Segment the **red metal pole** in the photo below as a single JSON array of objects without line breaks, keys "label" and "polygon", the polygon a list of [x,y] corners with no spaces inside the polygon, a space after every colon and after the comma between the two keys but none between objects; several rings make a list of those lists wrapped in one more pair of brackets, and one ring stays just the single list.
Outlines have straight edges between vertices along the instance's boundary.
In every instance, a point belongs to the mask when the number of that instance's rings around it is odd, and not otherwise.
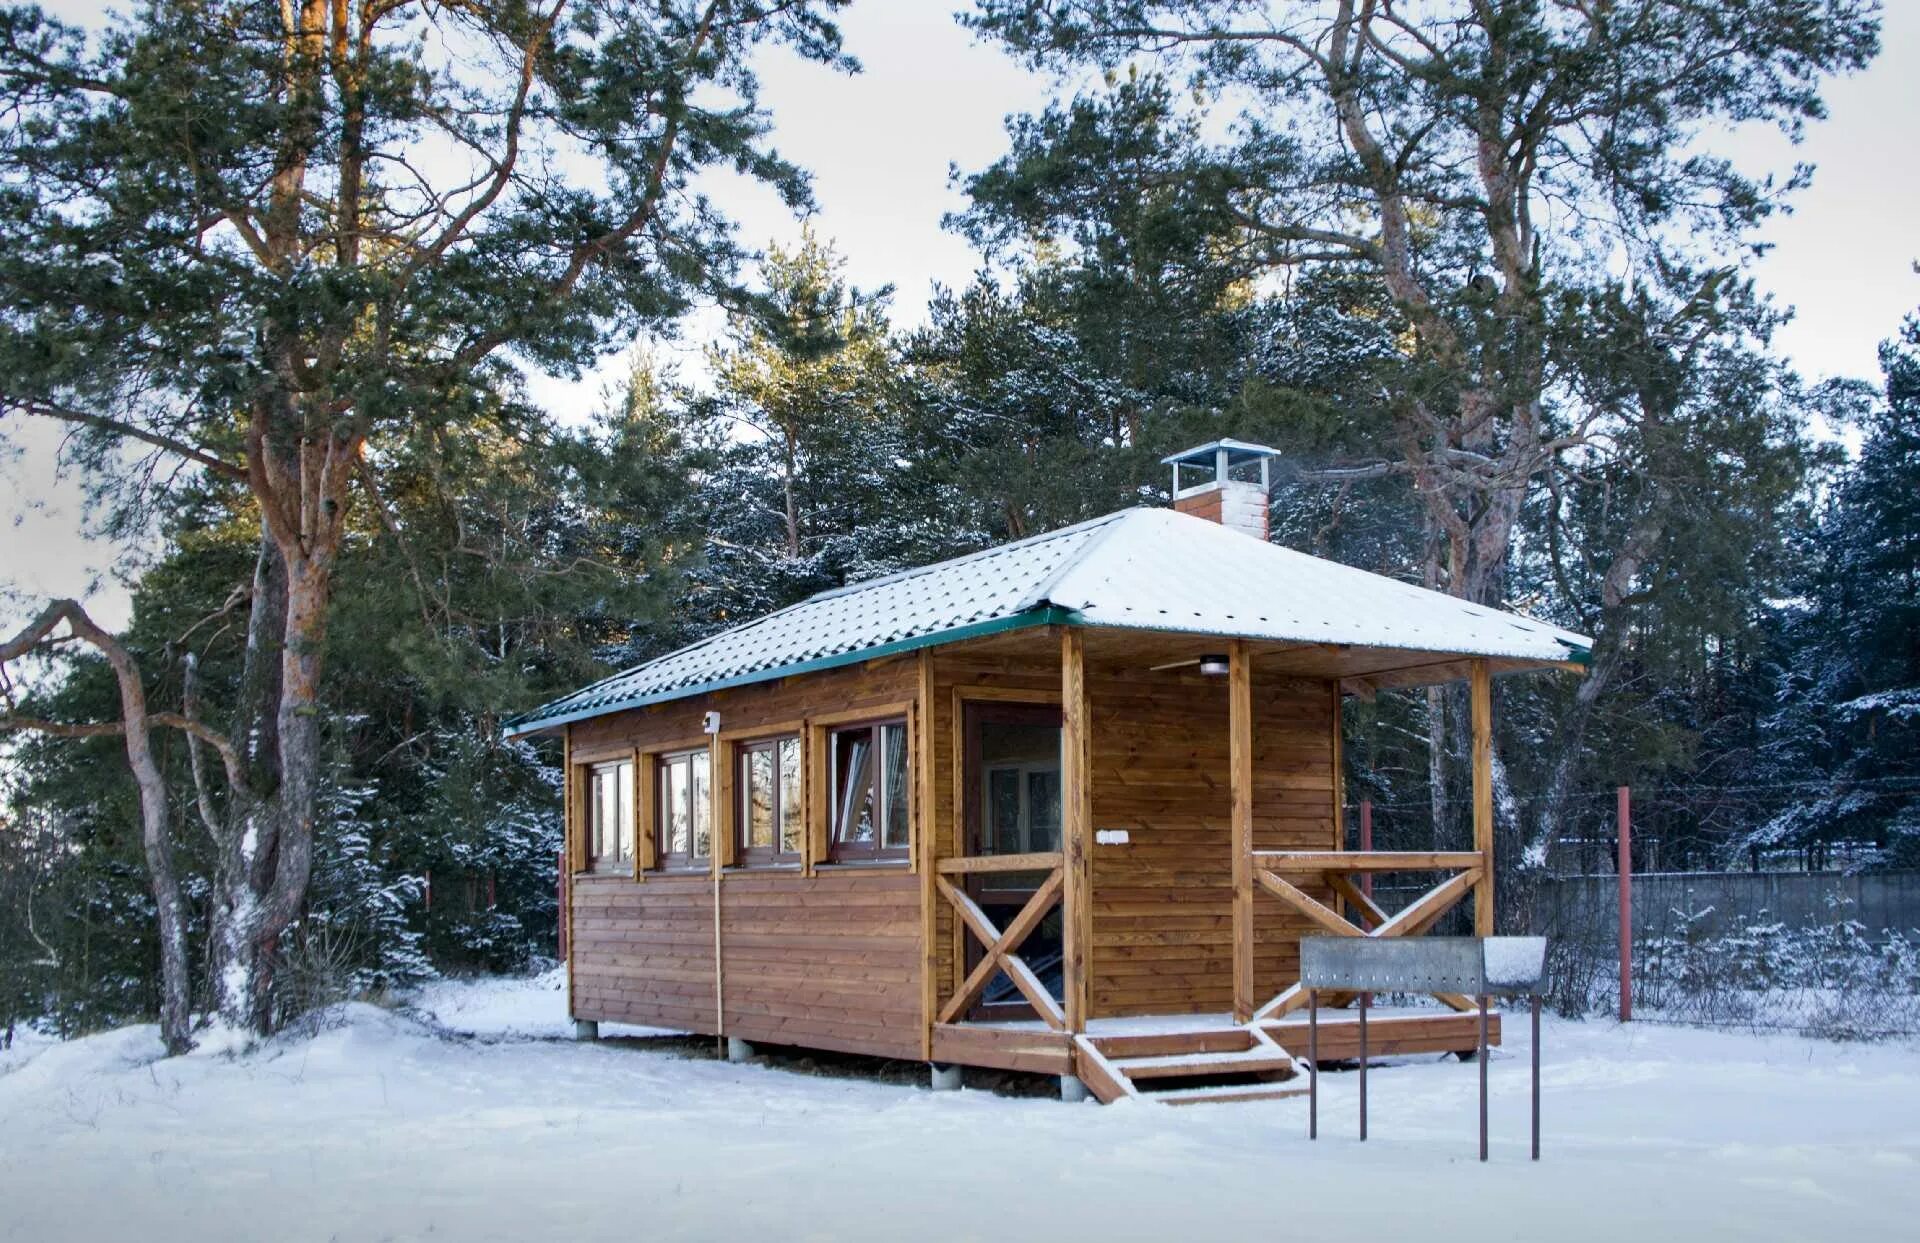
[{"label": "red metal pole", "polygon": [[1632,932],[1631,880],[1632,876],[1630,787],[1623,785],[1617,791],[1618,856],[1617,863],[1619,931],[1619,973],[1620,1021],[1630,1021],[1632,1008],[1632,989],[1631,966]]},{"label": "red metal pole", "polygon": [[[1372,806],[1370,800],[1362,800],[1360,804],[1359,841],[1359,850],[1363,853],[1372,851]],[[1373,874],[1369,871],[1361,873],[1361,889],[1370,899],[1373,891]]]}]

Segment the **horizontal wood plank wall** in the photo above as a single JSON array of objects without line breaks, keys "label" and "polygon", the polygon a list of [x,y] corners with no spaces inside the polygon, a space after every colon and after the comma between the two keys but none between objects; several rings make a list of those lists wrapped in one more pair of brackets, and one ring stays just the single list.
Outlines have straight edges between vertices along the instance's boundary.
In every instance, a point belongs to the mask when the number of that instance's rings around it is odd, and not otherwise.
[{"label": "horizontal wood plank wall", "polygon": [[[1228,779],[1229,727],[1226,679],[1107,668],[1092,673],[1094,735],[1094,826],[1097,832],[1124,828],[1129,841],[1094,845],[1092,1011],[1095,1018],[1139,1014],[1225,1012],[1232,1006],[1231,801]],[[1264,681],[1256,673],[1253,684],[1254,849],[1334,849],[1331,697],[1325,683]],[[1298,965],[1298,939],[1307,925],[1261,894],[1255,898],[1256,996],[1277,992]]]},{"label": "horizontal wood plank wall", "polygon": [[[706,873],[651,872],[642,884],[629,877],[581,877],[572,887],[574,1013],[578,1018],[665,1027],[700,1033],[890,1057],[919,1057],[922,1049],[919,878],[901,867],[801,870],[732,869],[721,876],[721,957],[725,972],[725,1022],[716,1022],[712,878]],[[572,726],[568,747],[576,765],[699,736],[702,714],[718,710],[726,733],[914,700],[918,689],[918,661],[908,656],[623,712]],[[716,808],[716,833],[726,821]]]},{"label": "horizontal wood plank wall", "polygon": [[[1094,828],[1128,830],[1128,844],[1093,847],[1092,1016],[1225,1011],[1231,1006],[1231,876],[1225,679],[1095,665],[1088,670],[1094,727]],[[932,953],[922,955],[918,880],[904,869],[883,874],[822,869],[812,878],[793,872],[730,871],[721,881],[727,1032],[748,1039],[899,1057],[922,1056],[921,963],[934,961],[939,1002],[951,994],[963,950],[951,911],[937,904]],[[709,877],[653,873],[643,885],[624,878],[584,878],[572,887],[576,1016],[714,1033],[712,887]],[[701,713],[718,709],[727,731],[919,698],[918,661],[908,657],[618,714],[574,726],[570,746],[578,764],[698,735]],[[1254,677],[1255,847],[1263,849],[1335,849],[1331,699],[1324,683],[1277,683]],[[963,853],[956,793],[956,689],[1058,693],[1061,673],[1049,647],[1029,659],[935,651],[931,662],[932,704],[922,705],[933,753],[915,774],[933,773],[929,811],[939,857]],[[1257,993],[1274,993],[1297,967],[1297,939],[1307,928],[1263,896],[1256,899]]]},{"label": "horizontal wood plank wall", "polygon": [[727,1034],[755,1041],[910,1059],[921,1057],[922,1037],[919,967],[919,878],[901,867],[881,876],[827,872],[811,877],[742,873],[723,880],[723,947]]},{"label": "horizontal wood plank wall", "polygon": [[641,885],[628,877],[578,877],[573,885],[571,956],[574,987],[573,1012],[576,1018],[652,1026],[709,1034],[716,1031],[711,878],[704,874],[656,875]]}]

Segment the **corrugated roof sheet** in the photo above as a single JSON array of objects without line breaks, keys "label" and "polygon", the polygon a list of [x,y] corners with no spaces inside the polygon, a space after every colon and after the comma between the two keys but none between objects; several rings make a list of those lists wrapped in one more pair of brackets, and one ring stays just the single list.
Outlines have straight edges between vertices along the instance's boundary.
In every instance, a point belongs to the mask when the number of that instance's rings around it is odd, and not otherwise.
[{"label": "corrugated roof sheet", "polygon": [[1480,606],[1254,539],[1201,518],[1161,509],[1133,509],[982,552],[827,592],[603,680],[509,722],[508,733],[522,733],[627,708],[1046,621],[1287,641],[1322,642],[1558,662],[1590,649],[1591,640],[1545,623]]}]

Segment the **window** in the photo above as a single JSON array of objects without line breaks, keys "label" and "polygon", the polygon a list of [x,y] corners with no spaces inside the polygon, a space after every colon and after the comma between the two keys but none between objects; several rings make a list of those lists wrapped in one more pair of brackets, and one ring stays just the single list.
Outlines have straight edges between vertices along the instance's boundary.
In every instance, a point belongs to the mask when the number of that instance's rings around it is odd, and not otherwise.
[{"label": "window", "polygon": [[1060,849],[1061,777],[1057,763],[1000,763],[985,768],[987,822],[984,853],[1007,854],[1056,851]]},{"label": "window", "polygon": [[631,760],[594,765],[590,770],[590,797],[588,811],[590,838],[590,865],[593,871],[613,871],[632,867],[634,838],[633,829],[634,772]]},{"label": "window", "polygon": [[657,786],[659,797],[657,840],[660,866],[664,868],[704,867],[711,853],[711,761],[706,749],[660,756],[657,760]]},{"label": "window", "polygon": [[837,729],[830,734],[831,762],[829,856],[833,861],[856,861],[906,857],[909,844],[910,795],[908,789],[905,721],[890,721]]},{"label": "window", "polygon": [[736,835],[736,860],[743,865],[798,863],[800,857],[804,818],[800,740],[792,736],[743,744],[738,747]]}]

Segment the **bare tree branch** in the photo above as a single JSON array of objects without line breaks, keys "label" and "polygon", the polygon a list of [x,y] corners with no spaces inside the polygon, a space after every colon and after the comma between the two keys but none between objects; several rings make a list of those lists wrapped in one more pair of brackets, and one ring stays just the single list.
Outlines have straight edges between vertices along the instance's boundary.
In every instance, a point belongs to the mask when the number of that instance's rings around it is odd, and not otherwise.
[{"label": "bare tree branch", "polygon": [[246,468],[185,441],[108,416],[31,398],[0,397],[0,403],[24,413],[53,419],[73,424],[93,427],[173,453],[229,479],[245,480]]}]

